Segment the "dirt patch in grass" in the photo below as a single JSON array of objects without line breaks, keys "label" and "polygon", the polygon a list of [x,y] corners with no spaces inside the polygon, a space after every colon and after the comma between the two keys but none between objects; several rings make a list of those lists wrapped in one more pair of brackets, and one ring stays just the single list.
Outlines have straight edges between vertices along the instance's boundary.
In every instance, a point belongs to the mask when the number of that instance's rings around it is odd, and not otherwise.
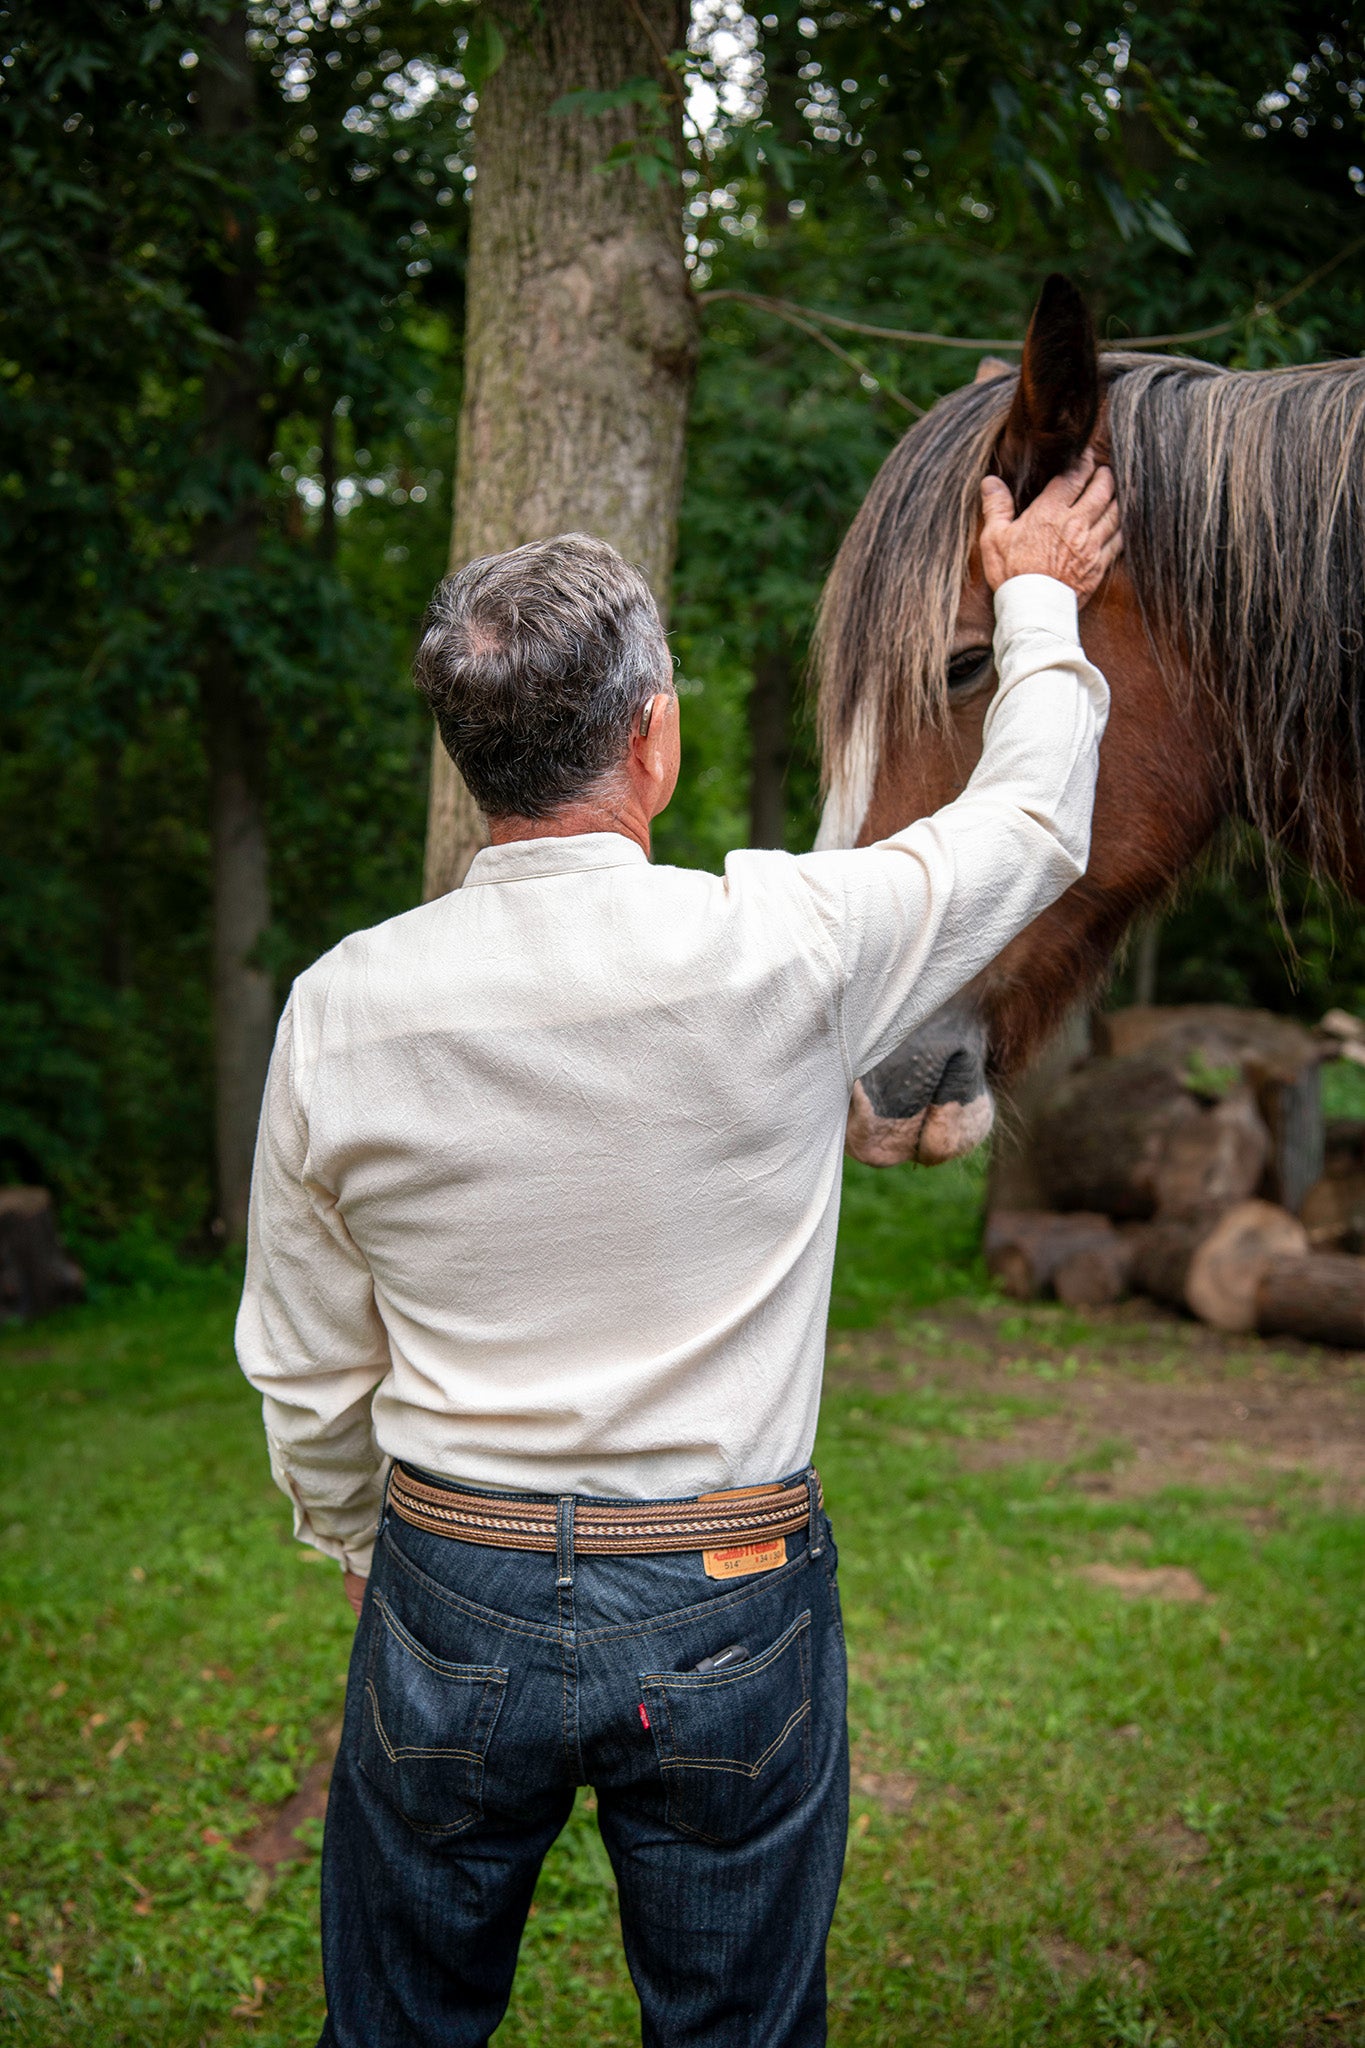
[{"label": "dirt patch in grass", "polygon": [[1182,1604],[1201,1604],[1209,1601],[1211,1596],[1194,1573],[1183,1567],[1164,1567],[1148,1568],[1095,1563],[1078,1568],[1076,1576],[1119,1593],[1127,1599],[1154,1599]]},{"label": "dirt patch in grass", "polygon": [[298,1839],[297,1830],[309,1821],[324,1819],[332,1770],[343,1726],[339,1721],[327,1727],[320,1739],[318,1756],[305,1773],[296,1792],[278,1806],[265,1812],[259,1825],[234,1845],[262,1870],[271,1870],[284,1862],[305,1858],[314,1852]]},{"label": "dirt patch in grass", "polygon": [[918,1779],[912,1776],[855,1769],[852,1780],[854,1791],[878,1804],[884,1811],[905,1814],[912,1809],[918,1795]]},{"label": "dirt patch in grass", "polygon": [[1033,1462],[1064,1468],[1070,1484],[1099,1498],[1137,1498],[1174,1487],[1256,1491],[1294,1477],[1312,1487],[1323,1507],[1365,1509],[1365,1357],[1303,1344],[1275,1345],[1220,1334],[1133,1303],[1078,1319],[1053,1308],[1014,1310],[953,1303],[892,1333],[849,1334],[831,1348],[830,1379],[888,1392],[928,1385],[987,1405],[1026,1397],[1035,1412],[958,1447],[969,1470]]}]

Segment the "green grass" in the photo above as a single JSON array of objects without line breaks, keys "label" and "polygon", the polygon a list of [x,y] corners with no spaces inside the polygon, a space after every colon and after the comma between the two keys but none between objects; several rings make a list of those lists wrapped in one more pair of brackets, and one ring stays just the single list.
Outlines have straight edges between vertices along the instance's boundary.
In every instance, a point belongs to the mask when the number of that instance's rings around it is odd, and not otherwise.
[{"label": "green grass", "polygon": [[[1267,1495],[1168,1494],[1120,1503],[1094,1498],[1046,1465],[974,1469],[962,1455],[1114,1357],[1114,1336],[1048,1311],[996,1318],[1001,1341],[1026,1346],[1029,1372],[989,1395],[947,1369],[970,1350],[935,1297],[986,1293],[972,1239],[979,1186],[971,1173],[876,1176],[850,1168],[835,1299],[841,1337],[818,1449],[842,1548],[856,1773],[905,1803],[859,1795],[830,1960],[834,2044],[1070,2048],[1327,2048],[1365,2040],[1361,1815],[1365,1533],[1358,1518],[1326,1511],[1290,1476]],[[287,1510],[268,1482],[256,1403],[230,1361],[231,1280],[211,1273],[159,1293],[129,1294],[0,1339],[0,1892],[0,2041],[8,2048],[182,2048],[241,2041],[304,2048],[319,2026],[315,1853],[268,1878],[228,1845],[294,1787],[340,1704],[350,1622],[333,1569],[289,1540]],[[609,2048],[638,2039],[637,2014],[619,1956],[611,1878],[584,1798],[545,1869],[501,2048],[584,2040]],[[1131,1602],[1074,1576],[1078,1564],[1132,1559],[1193,1569],[1215,1597],[1203,1607]]]}]

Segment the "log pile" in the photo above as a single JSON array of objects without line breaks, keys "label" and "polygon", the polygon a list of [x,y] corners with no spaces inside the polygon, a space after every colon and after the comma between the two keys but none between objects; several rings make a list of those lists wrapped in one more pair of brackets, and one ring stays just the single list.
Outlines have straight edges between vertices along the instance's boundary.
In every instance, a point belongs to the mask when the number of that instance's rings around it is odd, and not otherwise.
[{"label": "log pile", "polygon": [[1015,1140],[1008,1192],[1025,1186],[1042,1207],[992,1206],[986,1225],[985,1262],[1004,1293],[1021,1300],[1052,1296],[1073,1307],[1099,1307],[1139,1292],[1228,1332],[1288,1334],[1365,1350],[1365,1205],[1365,1123],[1323,1125],[1318,1072],[1324,1058],[1365,1058],[1365,1025],[1334,1011],[1317,1032],[1266,1014],[1208,1005],[1166,1010],[1148,1006],[1096,1019],[1093,1055],[1054,1081]]}]

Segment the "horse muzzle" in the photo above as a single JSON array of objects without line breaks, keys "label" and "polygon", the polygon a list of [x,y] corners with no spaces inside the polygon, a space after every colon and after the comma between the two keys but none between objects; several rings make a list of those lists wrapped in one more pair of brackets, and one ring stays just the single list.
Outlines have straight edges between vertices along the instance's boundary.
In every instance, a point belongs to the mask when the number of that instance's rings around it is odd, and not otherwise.
[{"label": "horse muzzle", "polygon": [[889,1166],[909,1162],[935,1166],[970,1152],[991,1133],[995,1106],[986,1079],[986,1032],[977,1014],[964,1005],[952,1004],[937,1013],[855,1084],[848,1114],[846,1148],[851,1156],[873,1166]]}]

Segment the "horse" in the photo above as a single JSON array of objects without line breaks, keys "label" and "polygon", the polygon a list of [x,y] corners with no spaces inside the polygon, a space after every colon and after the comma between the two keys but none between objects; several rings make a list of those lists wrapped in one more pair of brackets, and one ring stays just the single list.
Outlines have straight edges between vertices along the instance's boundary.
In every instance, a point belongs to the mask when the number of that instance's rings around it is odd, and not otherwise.
[{"label": "horse", "polygon": [[1081,617],[1082,644],[1111,684],[1112,712],[1101,750],[1088,872],[945,1008],[856,1085],[849,1113],[848,1150],[872,1164],[940,1163],[973,1148],[992,1128],[995,1088],[1020,1072],[1074,1004],[1100,985],[1129,925],[1168,893],[1226,820],[1238,818],[1354,896],[1365,900],[1365,363],[1356,360],[1240,372],[1172,355],[1099,351],[1085,302],[1066,278],[1050,276],[1037,299],[1017,372],[988,358],[972,383],[942,398],[890,453],[840,547],[820,603],[814,650],[826,799],[816,848],[871,844],[958,795],[980,753],[983,721],[993,692],[992,603],[978,555],[980,481],[989,471],[1004,476],[1020,509],[1090,444],[1114,471],[1126,549]]}]

